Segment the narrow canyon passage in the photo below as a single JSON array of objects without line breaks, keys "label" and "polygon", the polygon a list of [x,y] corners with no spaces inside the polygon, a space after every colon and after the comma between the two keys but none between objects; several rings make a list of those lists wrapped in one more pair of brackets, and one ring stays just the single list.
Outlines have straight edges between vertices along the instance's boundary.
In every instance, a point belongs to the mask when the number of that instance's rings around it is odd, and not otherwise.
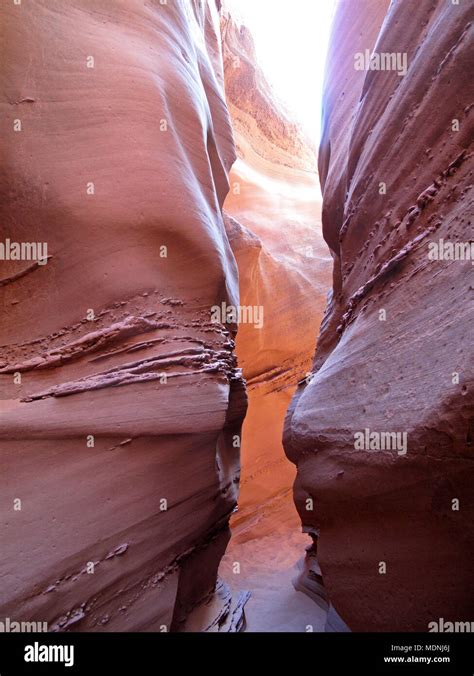
[{"label": "narrow canyon passage", "polygon": [[317,176],[308,171],[280,166],[259,160],[259,171],[248,171],[248,166],[257,155],[237,161],[231,177],[241,185],[241,194],[227,200],[225,210],[260,238],[257,254],[249,271],[247,257],[236,253],[241,275],[241,303],[245,306],[263,304],[267,322],[261,330],[242,324],[237,339],[237,354],[246,379],[249,405],[243,428],[241,456],[241,479],[238,511],[231,520],[232,537],[220,568],[220,575],[235,593],[244,588],[252,593],[245,609],[248,631],[303,631],[311,626],[315,632],[324,628],[325,614],[311,599],[294,589],[291,579],[297,575],[294,564],[303,556],[305,547],[310,543],[308,536],[301,533],[301,522],[294,505],[292,488],[296,471],[285,455],[282,445],[284,419],[297,383],[310,371],[312,347],[296,328],[306,321],[317,331],[325,299],[325,284],[329,285],[330,261],[321,238]]},{"label": "narrow canyon passage", "polygon": [[[236,353],[247,384],[248,406],[241,439],[240,491],[237,512],[231,519],[232,536],[219,570],[219,577],[228,585],[234,599],[245,591],[251,592],[245,608],[246,631],[322,631],[327,613],[307,596],[295,590],[292,581],[298,574],[296,566],[311,541],[301,530],[301,522],[293,502],[294,465],[286,458],[282,444],[284,419],[298,382],[310,373],[314,346],[331,281],[332,260],[321,233],[321,201],[315,145],[280,102],[260,66],[250,31],[234,14],[222,9],[221,23],[227,105],[230,113],[238,157],[230,173],[230,191],[224,204],[224,218],[229,238],[239,269],[241,306],[256,311],[253,320],[240,322],[236,343]],[[191,622],[187,625],[195,629],[204,627]]]},{"label": "narrow canyon passage", "polygon": [[[299,11],[284,0],[269,0],[260,25],[275,51],[263,60],[252,30],[232,12],[235,5],[263,8],[263,0],[19,0],[0,4],[5,56],[0,72],[0,135],[7,145],[0,173],[0,533],[0,628],[32,622],[55,634],[93,633],[151,634],[155,654],[160,634],[266,632],[316,633],[313,644],[324,643],[321,632],[425,632],[472,622],[474,565],[472,280],[474,253],[472,238],[474,106],[470,73],[474,57],[474,8],[465,0],[338,0],[331,28],[312,14],[333,0],[299,0]],[[320,91],[313,56],[290,64],[298,45],[311,44],[325,53],[328,40],[320,135],[281,101],[271,81],[269,63],[287,77],[293,96]]]}]

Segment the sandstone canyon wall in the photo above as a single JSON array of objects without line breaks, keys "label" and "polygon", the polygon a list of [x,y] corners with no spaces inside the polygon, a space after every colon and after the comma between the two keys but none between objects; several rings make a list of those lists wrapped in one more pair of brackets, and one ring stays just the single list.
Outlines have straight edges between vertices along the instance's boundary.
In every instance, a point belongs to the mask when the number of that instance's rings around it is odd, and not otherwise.
[{"label": "sandstone canyon wall", "polygon": [[[353,630],[428,630],[429,623],[436,620],[471,621],[474,615],[473,580],[473,392],[472,307],[473,269],[471,260],[430,259],[430,242],[468,243],[472,238],[472,151],[474,100],[470,71],[473,61],[473,3],[438,0],[402,1],[360,0],[339,3],[327,63],[323,135],[319,159],[323,198],[323,232],[334,259],[333,289],[319,336],[311,381],[299,388],[288,413],[285,428],[285,452],[296,465],[295,501],[305,530],[312,534],[315,544],[306,561],[310,571],[316,552],[329,598],[342,619]],[[355,450],[355,433],[365,431],[407,433],[407,452]],[[408,72],[355,70],[355,54],[370,52],[407,54]]]},{"label": "sandstone canyon wall", "polygon": [[22,4],[2,3],[1,136],[5,143],[1,172],[1,241],[48,243],[48,263],[0,260],[0,338],[2,525],[0,615],[7,618],[48,622],[52,630],[155,630],[177,628],[189,609],[213,590],[218,565],[229,537],[228,519],[236,503],[240,453],[233,443],[246,410],[245,388],[234,357],[233,327],[210,322],[212,305],[239,302],[237,269],[224,227],[221,208],[228,189],[228,171],[235,158],[230,122],[225,103],[218,13],[214,0],[179,0],[165,4],[156,1],[38,0]]},{"label": "sandstone canyon wall", "polygon": [[[468,242],[472,236],[472,18],[468,2],[340,0],[329,54],[319,174],[324,197],[322,214],[315,155],[308,140],[278,102],[257,65],[251,35],[217,0],[126,0],[39,0],[2,4],[1,137],[6,141],[0,171],[0,243],[47,243],[48,261],[0,260],[0,446],[2,543],[0,617],[47,622],[53,631],[180,630],[194,608],[188,628],[240,631],[248,595],[241,586],[265,577],[273,595],[258,589],[269,614],[273,624],[300,631],[323,616],[286,595],[286,571],[303,546],[298,521],[314,541],[297,587],[333,603],[328,627],[368,630],[425,630],[432,619],[472,619],[472,349],[469,342],[473,283],[471,261],[429,259],[427,246],[440,240]],[[407,434],[408,453],[355,451],[353,434],[366,430]],[[354,70],[354,53],[366,51],[407,53],[408,73]],[[221,582],[212,600],[218,569],[229,539],[229,518],[236,508],[240,469],[238,439],[242,444],[242,493],[232,522],[235,536],[224,564],[239,560],[244,573],[232,586],[238,601]],[[227,323],[212,322],[211,308],[224,304],[263,310],[263,325]],[[332,269],[332,288],[322,325],[311,375],[307,378]],[[264,622],[249,602],[250,630]],[[296,467],[295,498],[299,518],[289,497]],[[286,410],[298,383],[285,423],[283,456],[281,434]],[[241,366],[251,405],[241,433],[247,402]]]}]

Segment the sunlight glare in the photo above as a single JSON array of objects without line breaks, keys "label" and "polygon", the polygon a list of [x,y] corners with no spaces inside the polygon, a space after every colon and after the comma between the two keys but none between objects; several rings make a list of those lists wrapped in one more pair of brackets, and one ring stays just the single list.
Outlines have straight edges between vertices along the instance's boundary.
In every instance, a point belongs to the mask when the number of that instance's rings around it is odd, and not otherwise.
[{"label": "sunlight glare", "polygon": [[336,0],[226,0],[226,5],[235,16],[248,26],[254,38],[258,61],[276,95],[280,99],[296,121],[300,123],[313,141],[319,143],[322,92],[326,54],[330,31]]}]

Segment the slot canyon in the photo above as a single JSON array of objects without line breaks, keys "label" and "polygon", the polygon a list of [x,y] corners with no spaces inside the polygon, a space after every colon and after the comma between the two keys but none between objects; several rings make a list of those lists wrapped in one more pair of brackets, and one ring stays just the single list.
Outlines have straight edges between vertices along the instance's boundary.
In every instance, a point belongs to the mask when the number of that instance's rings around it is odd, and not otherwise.
[{"label": "slot canyon", "polygon": [[[319,148],[278,97],[259,60],[252,32],[226,0],[22,0],[2,3],[0,219],[0,434],[1,504],[0,620],[46,623],[51,632],[424,632],[437,620],[474,621],[473,320],[473,116],[474,4],[460,0],[336,0],[327,53]],[[355,55],[396,55],[397,68],[355,67]],[[311,64],[303,64],[293,76],[312,88]],[[44,258],[31,254],[42,243]]]}]

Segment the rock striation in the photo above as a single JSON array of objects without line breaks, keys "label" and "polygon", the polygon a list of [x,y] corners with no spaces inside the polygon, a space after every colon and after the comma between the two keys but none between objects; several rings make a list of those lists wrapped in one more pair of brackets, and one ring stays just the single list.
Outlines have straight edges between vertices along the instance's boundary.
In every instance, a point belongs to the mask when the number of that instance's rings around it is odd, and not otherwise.
[{"label": "rock striation", "polygon": [[236,504],[239,470],[239,449],[234,446],[246,409],[245,387],[234,353],[234,325],[212,322],[211,307],[223,303],[239,305],[238,271],[223,223],[222,206],[229,187],[228,172],[236,156],[224,94],[219,19],[215,0],[178,0],[173,3],[39,0],[33,3],[3,3],[0,11],[4,33],[1,81],[1,135],[6,143],[0,178],[1,196],[0,242],[47,244],[47,261],[6,259],[0,260],[0,429],[0,457],[2,480],[2,543],[0,616],[48,623],[51,630],[176,630],[191,609],[214,590],[219,562],[229,539],[228,519]]},{"label": "rock striation", "polygon": [[[430,621],[471,621],[474,610],[472,593],[474,537],[473,526],[473,387],[472,320],[473,266],[467,253],[472,236],[472,185],[473,93],[468,70],[473,58],[473,16],[471,3],[422,0],[414,5],[403,1],[361,0],[357,3],[339,2],[327,64],[324,111],[324,130],[318,162],[323,195],[323,232],[334,259],[333,288],[321,328],[310,382],[298,387],[285,423],[285,451],[297,468],[294,499],[304,528],[315,540],[305,567],[307,578],[317,555],[325,587],[336,613],[330,613],[329,628],[342,626],[336,615],[352,630],[428,631]],[[356,70],[356,57],[366,52],[399,57],[399,70]],[[447,241],[459,256],[437,254]],[[383,433],[391,435],[392,445],[378,444]],[[355,440],[372,440],[361,448]]]}]

